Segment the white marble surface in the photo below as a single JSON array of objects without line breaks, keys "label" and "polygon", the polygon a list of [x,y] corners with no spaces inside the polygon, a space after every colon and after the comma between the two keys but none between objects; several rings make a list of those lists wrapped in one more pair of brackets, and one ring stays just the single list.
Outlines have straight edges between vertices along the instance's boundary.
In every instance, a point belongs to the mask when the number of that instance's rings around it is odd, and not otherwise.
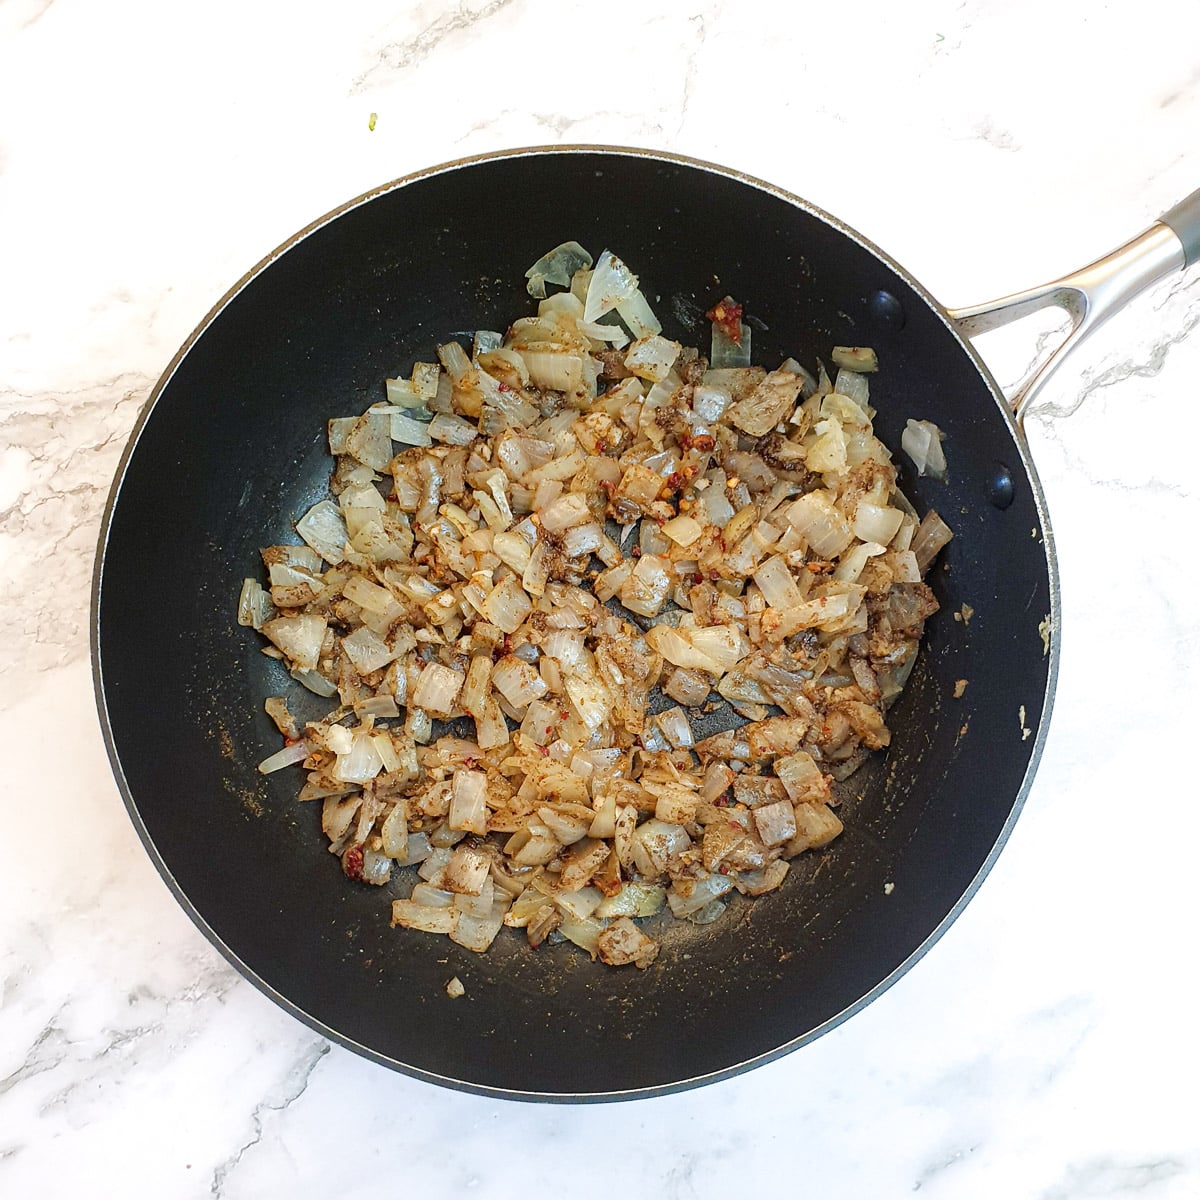
[{"label": "white marble surface", "polygon": [[86,638],[88,580],[101,507],[124,439],[157,374],[216,297],[272,246],[339,201],[408,170],[468,153],[529,143],[591,141],[662,147],[724,162],[775,181],[836,212],[900,258],[945,302],[964,303],[1039,281],[1108,249],[1200,183],[1200,50],[1189,0],[1063,4],[935,0],[814,6],[481,0],[310,6],[217,0],[191,7],[136,0],[4,0],[0,5],[0,555],[0,719],[8,761],[0,801],[0,1195],[165,1197],[488,1196],[561,1190],[677,1199],[764,1191],[784,1178],[796,1195],[1175,1199],[1200,1195],[1200,1042],[1195,1015],[1197,797],[1193,706],[1200,637],[1194,601],[1200,270],[1155,288],[1068,363],[1029,426],[1061,549],[1065,635],[1057,710],[1038,780],[1006,853],[966,913],[921,965],[863,1013],[810,1047],[749,1075],[693,1093],[597,1110],[511,1104],[450,1093],[391,1074],[317,1038],[235,976],[176,906],[135,839],[107,766],[92,706]]}]

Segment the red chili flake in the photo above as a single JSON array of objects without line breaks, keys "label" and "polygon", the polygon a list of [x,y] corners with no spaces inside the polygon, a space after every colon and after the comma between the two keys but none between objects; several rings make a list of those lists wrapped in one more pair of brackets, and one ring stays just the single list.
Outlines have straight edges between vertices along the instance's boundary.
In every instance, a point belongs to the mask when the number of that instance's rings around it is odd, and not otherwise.
[{"label": "red chili flake", "polygon": [[707,452],[712,451],[715,447],[715,440],[709,435],[699,435],[687,439],[687,443],[689,447],[700,452]]},{"label": "red chili flake", "polygon": [[723,875],[727,875],[729,872],[729,867],[725,864],[721,864],[718,868],[718,872]]},{"label": "red chili flake", "polygon": [[564,721],[568,720],[570,717],[569,711],[565,710],[560,710],[559,714],[559,718]]},{"label": "red chili flake", "polygon": [[694,586],[703,582],[703,574],[696,572],[690,576],[690,581]]},{"label": "red chili flake", "polygon": [[286,748],[287,747],[291,747],[296,745],[303,739],[299,737],[289,737],[284,738]]},{"label": "red chili flake", "polygon": [[710,569],[708,572],[708,579],[713,582],[715,582],[721,577],[718,571],[714,569]]},{"label": "red chili flake", "polygon": [[498,390],[503,393],[509,392],[513,390],[510,386],[503,382],[498,382]]},{"label": "red chili flake", "polygon": [[634,545],[631,550],[631,555],[634,557],[640,557],[641,553],[641,549],[639,545]]},{"label": "red chili flake", "polygon": [[599,484],[600,489],[607,495],[612,496],[616,490],[616,484],[607,480],[602,480]]},{"label": "red chili flake", "polygon": [[731,297],[727,296],[705,314],[707,318],[724,331],[729,340],[736,344],[740,344],[741,336],[741,324],[743,312],[743,306],[735,301]]},{"label": "red chili flake", "polygon": [[512,647],[512,642],[511,635],[505,633],[501,645],[502,652],[505,654],[510,654]]},{"label": "red chili flake", "polygon": [[538,747],[539,752],[544,756],[549,756],[549,747],[542,745]]},{"label": "red chili flake", "polygon": [[683,475],[678,472],[674,472],[667,478],[667,484],[670,489],[677,490],[683,486],[685,482]]},{"label": "red chili flake", "polygon": [[364,865],[364,847],[360,844],[355,844],[347,849],[342,858],[342,867],[345,875],[352,880],[362,880]]}]

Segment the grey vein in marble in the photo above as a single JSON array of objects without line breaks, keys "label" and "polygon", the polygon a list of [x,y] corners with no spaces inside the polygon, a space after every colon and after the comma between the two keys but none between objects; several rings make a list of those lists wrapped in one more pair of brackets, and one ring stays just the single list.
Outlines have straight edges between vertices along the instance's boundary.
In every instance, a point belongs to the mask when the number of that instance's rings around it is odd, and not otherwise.
[{"label": "grey vein in marble", "polygon": [[449,38],[458,33],[475,28],[515,2],[517,0],[490,0],[481,7],[473,9],[460,0],[455,8],[439,16],[413,36],[387,45],[379,52],[377,61],[352,82],[350,96],[361,94],[383,78],[420,63]]},{"label": "grey vein in marble", "polygon": [[1122,1162],[1107,1158],[1098,1158],[1083,1163],[1071,1164],[1066,1170],[1063,1180],[1042,1192],[1037,1200],[1090,1200],[1095,1197],[1110,1196],[1153,1196],[1159,1192],[1158,1184],[1168,1182],[1189,1170],[1189,1166],[1177,1158],[1135,1162]]},{"label": "grey vein in marble", "polygon": [[330,1044],[322,1040],[310,1043],[271,1094],[255,1107],[251,1115],[253,1134],[236,1152],[214,1169],[209,1192],[217,1200],[222,1196],[230,1174],[240,1165],[246,1153],[262,1141],[266,1122],[272,1115],[284,1112],[304,1094],[319,1063],[331,1050]]},{"label": "grey vein in marble", "polygon": [[[87,652],[86,619],[92,562],[101,515],[114,469],[152,381],[142,374],[127,374],[72,391],[27,394],[0,389],[0,460],[6,465],[0,484],[0,537],[25,547],[22,555],[8,557],[0,577],[0,605],[8,616],[9,637],[0,640],[0,681],[17,667],[38,672],[71,662]],[[1,688],[0,709],[6,707],[20,690]]]}]

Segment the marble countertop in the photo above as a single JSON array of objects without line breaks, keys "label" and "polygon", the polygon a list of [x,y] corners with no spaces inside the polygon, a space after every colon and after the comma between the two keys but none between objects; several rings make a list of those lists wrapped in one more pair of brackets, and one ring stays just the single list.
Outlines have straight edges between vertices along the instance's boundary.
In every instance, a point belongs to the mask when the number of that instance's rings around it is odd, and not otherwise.
[{"label": "marble countertop", "polygon": [[[960,305],[1040,282],[1110,249],[1200,183],[1200,57],[1188,0],[1061,4],[934,0],[783,8],[712,1],[614,0],[600,6],[532,0],[428,0],[315,8],[218,0],[191,8],[126,0],[5,0],[0,6],[0,356],[0,719],[10,780],[0,791],[0,1196],[362,1197],[401,1187],[415,1195],[504,1197],[554,1187],[677,1200],[784,1186],[821,1196],[1194,1197],[1200,1194],[1200,1042],[1195,1014],[1197,787],[1187,760],[1200,641],[1187,548],[1200,503],[1193,449],[1200,437],[1200,269],[1155,287],[1070,358],[1028,422],[1060,549],[1064,633],[1058,701],[1040,772],[1008,848],[966,912],[920,965],[862,1013],[807,1048],[747,1075],[687,1094],[595,1109],[518,1104],[452,1093],[391,1073],[320,1039],[236,976],[178,908],[136,839],[109,771],[93,707],[86,633],[90,567],[101,510],[126,435],[161,370],[217,297],[274,245],[342,200],[412,169],[475,152],[543,142],[601,142],[662,148],[722,162],[775,182],[840,215],[907,265],[943,301]],[[1035,349],[1030,338],[997,348],[999,378],[1014,380]]]}]

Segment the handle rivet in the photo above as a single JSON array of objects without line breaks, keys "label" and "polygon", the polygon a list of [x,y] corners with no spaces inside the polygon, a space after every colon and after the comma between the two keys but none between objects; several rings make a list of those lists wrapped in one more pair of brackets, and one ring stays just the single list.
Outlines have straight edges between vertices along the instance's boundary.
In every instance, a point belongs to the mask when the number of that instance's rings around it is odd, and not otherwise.
[{"label": "handle rivet", "polygon": [[884,290],[878,290],[868,298],[867,305],[869,314],[876,322],[890,329],[899,330],[905,325],[906,315],[901,302],[892,294]]},{"label": "handle rivet", "polygon": [[988,496],[991,503],[1000,510],[1006,509],[1012,504],[1015,493],[1015,484],[1011,473],[1008,468],[1001,463],[997,463],[992,472],[987,485]]}]

